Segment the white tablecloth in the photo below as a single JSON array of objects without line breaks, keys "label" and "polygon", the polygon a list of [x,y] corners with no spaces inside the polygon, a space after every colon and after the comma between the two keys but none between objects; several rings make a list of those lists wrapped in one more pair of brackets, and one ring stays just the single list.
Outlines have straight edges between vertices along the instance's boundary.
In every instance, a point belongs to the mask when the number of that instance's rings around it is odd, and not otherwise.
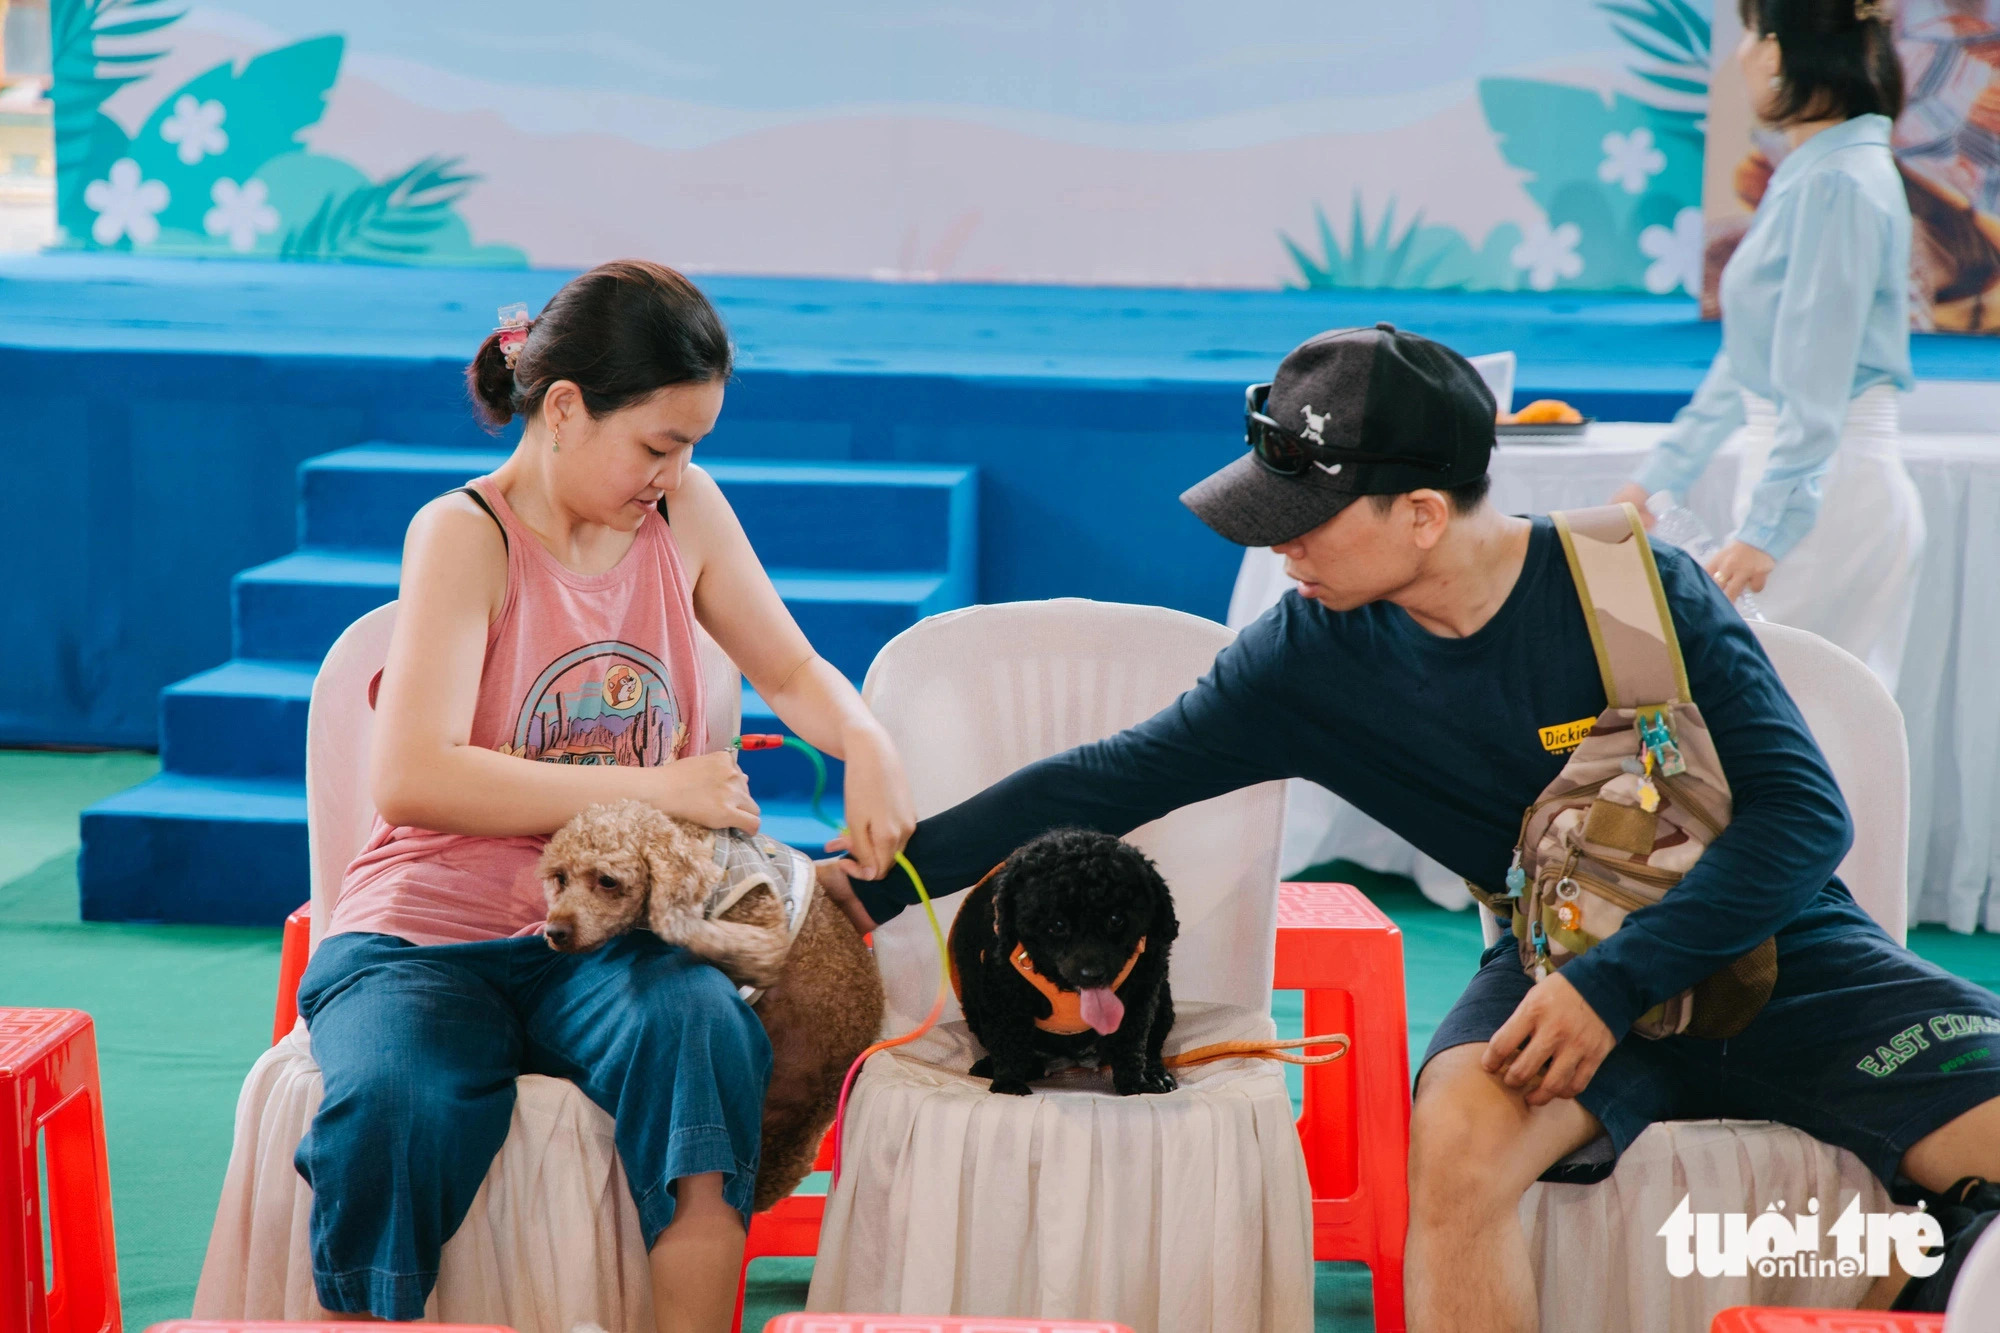
[{"label": "white tablecloth", "polygon": [[[2000,816],[2000,667],[2000,435],[1932,432],[1905,407],[1904,458],[1923,498],[1929,540],[1898,695],[1909,735],[1912,773],[1911,921],[1945,923],[1954,931],[2000,930],[2000,855],[1993,833]],[[1506,513],[1532,513],[1604,503],[1666,428],[1658,424],[1598,423],[1581,442],[1567,444],[1503,444],[1493,458],[1493,501]],[[1451,907],[1470,902],[1455,877],[1325,790],[1295,781],[1288,806],[1286,873],[1338,855],[1377,870],[1414,875],[1429,897]],[[1248,550],[1228,615],[1232,627],[1256,618],[1287,588],[1279,561],[1266,549]],[[1726,536],[1738,461],[1732,447],[1723,449],[1690,497],[1690,505],[1719,536]]]}]

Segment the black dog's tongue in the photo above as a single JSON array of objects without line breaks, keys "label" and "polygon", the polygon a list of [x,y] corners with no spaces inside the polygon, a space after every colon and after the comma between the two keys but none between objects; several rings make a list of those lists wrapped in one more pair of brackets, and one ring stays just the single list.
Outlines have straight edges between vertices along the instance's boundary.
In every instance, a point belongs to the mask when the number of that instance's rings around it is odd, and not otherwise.
[{"label": "black dog's tongue", "polygon": [[1083,989],[1080,993],[1080,1017],[1095,1031],[1101,1035],[1108,1035],[1118,1030],[1124,1015],[1124,1005],[1114,991],[1108,988]]}]

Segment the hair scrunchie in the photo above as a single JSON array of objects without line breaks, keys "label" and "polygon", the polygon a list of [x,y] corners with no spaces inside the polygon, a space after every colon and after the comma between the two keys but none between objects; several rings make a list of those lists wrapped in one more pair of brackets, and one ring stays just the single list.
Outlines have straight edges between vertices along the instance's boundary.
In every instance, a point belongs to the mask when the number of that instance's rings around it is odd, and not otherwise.
[{"label": "hair scrunchie", "polygon": [[506,365],[510,371],[514,369],[520,350],[524,346],[534,322],[525,303],[515,303],[499,308],[498,315],[499,322],[495,331],[498,335],[498,344]]}]

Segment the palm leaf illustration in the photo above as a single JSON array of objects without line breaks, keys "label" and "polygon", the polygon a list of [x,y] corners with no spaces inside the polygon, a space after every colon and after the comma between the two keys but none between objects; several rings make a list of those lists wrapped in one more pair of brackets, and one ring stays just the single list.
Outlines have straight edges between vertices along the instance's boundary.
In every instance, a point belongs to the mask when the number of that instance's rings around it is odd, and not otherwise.
[{"label": "palm leaf illustration", "polygon": [[1611,18],[1613,28],[1646,62],[1631,66],[1634,75],[1669,92],[1690,96],[1705,96],[1710,82],[1711,23],[1685,0],[1608,0],[1597,7]]},{"label": "palm leaf illustration", "polygon": [[287,259],[371,259],[392,262],[422,255],[430,248],[426,238],[452,220],[452,207],[481,177],[459,169],[464,159],[431,156],[384,180],[359,186],[343,194],[329,194],[307,222],[289,232],[281,246],[280,256]]},{"label": "palm leaf illustration", "polygon": [[[166,51],[131,41],[178,23],[186,11],[170,0],[55,0],[50,18],[51,30],[55,134],[59,162],[80,163],[87,157],[101,105],[121,87],[144,78]],[[100,44],[109,42],[112,50],[100,50]]]}]

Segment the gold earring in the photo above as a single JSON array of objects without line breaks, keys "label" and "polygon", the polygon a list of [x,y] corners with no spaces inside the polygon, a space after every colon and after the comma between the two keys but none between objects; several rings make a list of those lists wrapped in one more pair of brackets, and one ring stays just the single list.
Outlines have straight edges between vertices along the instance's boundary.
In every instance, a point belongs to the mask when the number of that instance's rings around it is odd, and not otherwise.
[{"label": "gold earring", "polygon": [[552,452],[559,452],[560,447],[559,428],[552,426],[551,430],[552,438]]}]

